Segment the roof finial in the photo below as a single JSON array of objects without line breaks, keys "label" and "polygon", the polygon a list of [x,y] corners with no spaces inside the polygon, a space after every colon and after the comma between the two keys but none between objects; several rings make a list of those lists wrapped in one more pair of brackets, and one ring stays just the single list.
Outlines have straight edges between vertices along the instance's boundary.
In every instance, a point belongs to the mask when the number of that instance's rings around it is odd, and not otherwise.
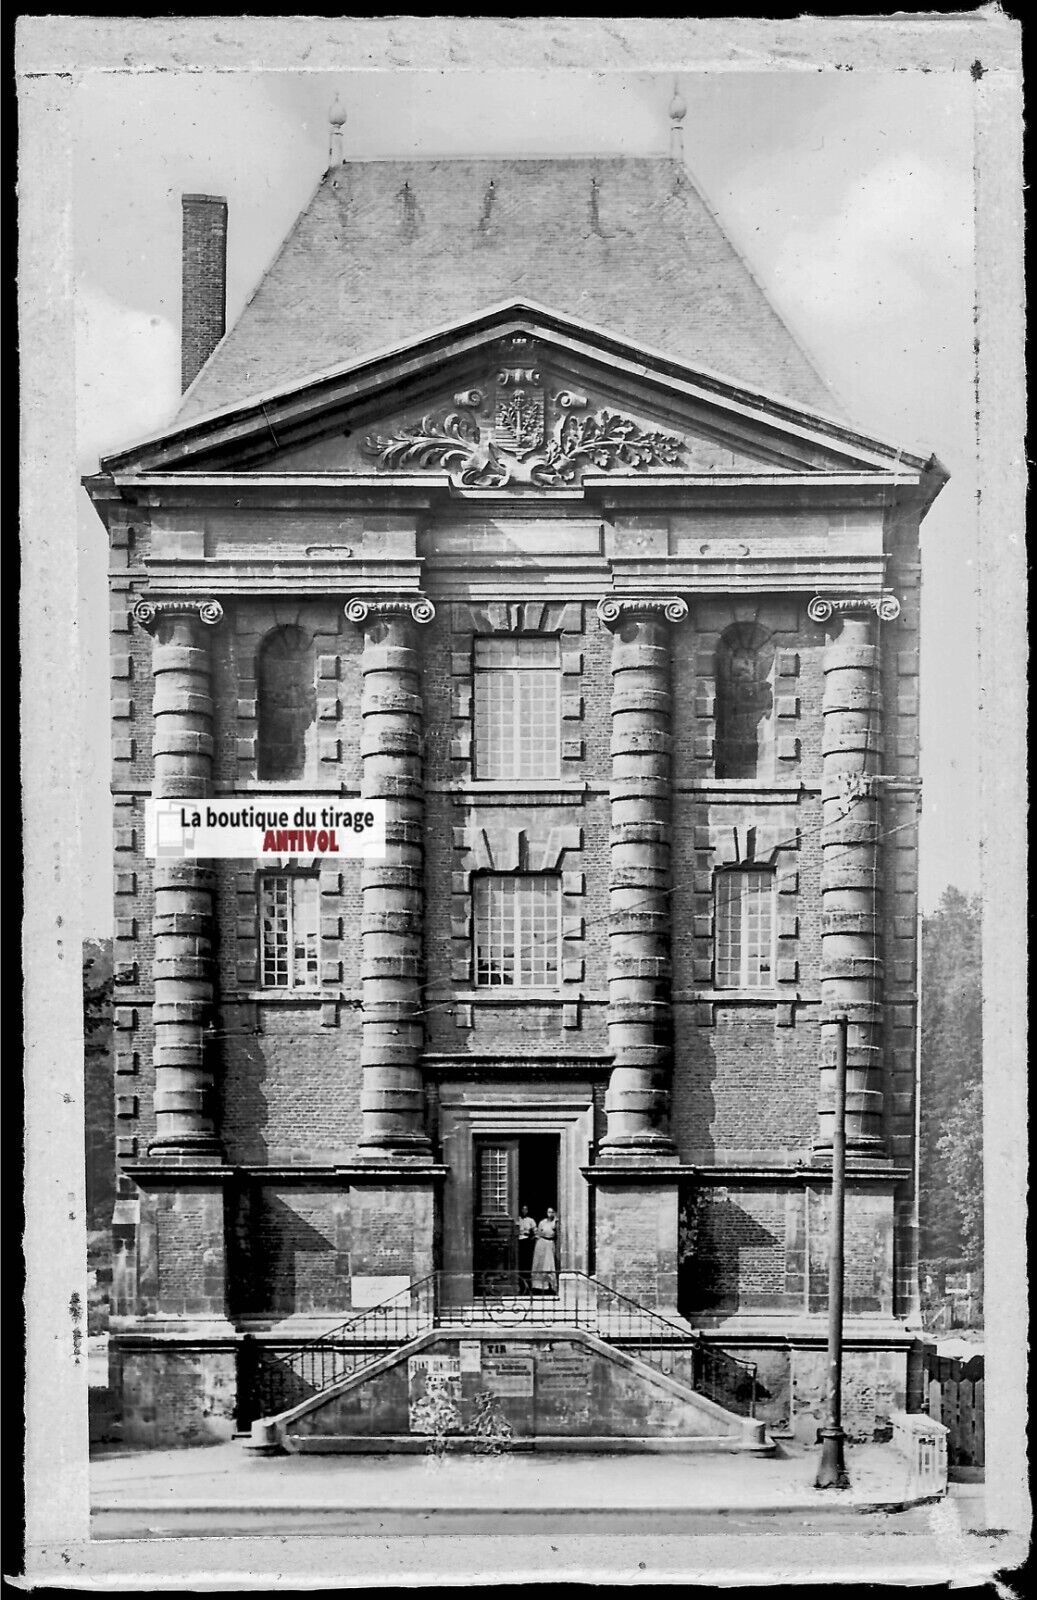
[{"label": "roof finial", "polygon": [[683,160],[683,121],[687,113],[687,105],[680,92],[678,82],[675,78],[673,96],[669,105],[670,129],[670,157],[675,160]]},{"label": "roof finial", "polygon": [[347,111],[337,93],[329,111],[330,134],[329,147],[329,165],[334,166],[342,163],[344,159],[343,138],[343,129],[347,119]]}]

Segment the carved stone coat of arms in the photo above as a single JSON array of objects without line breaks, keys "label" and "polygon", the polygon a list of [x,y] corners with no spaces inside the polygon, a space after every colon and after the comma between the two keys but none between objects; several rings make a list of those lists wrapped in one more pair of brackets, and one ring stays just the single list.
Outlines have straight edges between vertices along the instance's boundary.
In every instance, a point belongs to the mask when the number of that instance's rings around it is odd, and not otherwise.
[{"label": "carved stone coat of arms", "polygon": [[386,470],[446,470],[458,487],[496,487],[524,483],[546,488],[573,484],[585,470],[604,472],[679,465],[684,442],[676,435],[644,429],[633,420],[607,408],[592,409],[587,396],[570,389],[548,389],[538,365],[508,365],[500,367],[493,385],[459,391],[453,397],[453,407],[430,412],[419,421],[387,436],[369,435],[362,449]]}]

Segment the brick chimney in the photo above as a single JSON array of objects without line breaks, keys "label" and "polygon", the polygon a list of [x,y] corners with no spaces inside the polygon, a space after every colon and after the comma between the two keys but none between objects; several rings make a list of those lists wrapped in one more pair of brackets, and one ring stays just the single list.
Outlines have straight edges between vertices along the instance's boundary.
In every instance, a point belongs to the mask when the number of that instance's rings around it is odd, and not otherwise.
[{"label": "brick chimney", "polygon": [[183,194],[181,366],[181,387],[185,391],[202,367],[225,332],[227,201],[222,197],[198,194]]}]

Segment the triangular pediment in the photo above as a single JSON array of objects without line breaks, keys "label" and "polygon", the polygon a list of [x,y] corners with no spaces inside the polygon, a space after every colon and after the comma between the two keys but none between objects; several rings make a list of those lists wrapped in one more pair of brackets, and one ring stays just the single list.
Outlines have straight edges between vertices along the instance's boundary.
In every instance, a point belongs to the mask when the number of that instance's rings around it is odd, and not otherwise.
[{"label": "triangular pediment", "polygon": [[558,359],[557,353],[531,343],[494,350],[473,381],[467,364],[464,385],[449,379],[430,393],[402,394],[381,414],[336,419],[339,424],[312,442],[277,455],[280,470],[447,476],[455,488],[565,488],[580,484],[585,476],[772,471],[782,464],[772,451],[752,451],[717,431],[694,425],[673,407],[626,385],[609,383]]},{"label": "triangular pediment", "polygon": [[466,490],[527,493],[634,479],[666,481],[864,473],[887,474],[894,466],[921,469],[926,463],[775,397],[751,392],[540,309],[511,304],[340,370],[310,376],[270,394],[201,418],[105,461],[102,470],[145,474],[220,473],[326,475],[338,479],[414,481]]}]

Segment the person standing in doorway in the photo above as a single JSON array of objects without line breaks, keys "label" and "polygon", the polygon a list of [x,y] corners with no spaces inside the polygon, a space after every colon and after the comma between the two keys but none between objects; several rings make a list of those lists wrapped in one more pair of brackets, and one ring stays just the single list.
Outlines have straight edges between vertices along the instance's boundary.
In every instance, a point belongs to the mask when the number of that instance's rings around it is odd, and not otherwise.
[{"label": "person standing in doorway", "polygon": [[530,1293],[532,1285],[531,1274],[537,1227],[534,1219],[530,1214],[527,1206],[523,1205],[520,1209],[517,1227],[519,1290],[524,1293]]},{"label": "person standing in doorway", "polygon": [[557,1217],[554,1209],[549,1207],[544,1218],[537,1226],[532,1262],[532,1292],[558,1294],[558,1284],[556,1251]]}]

